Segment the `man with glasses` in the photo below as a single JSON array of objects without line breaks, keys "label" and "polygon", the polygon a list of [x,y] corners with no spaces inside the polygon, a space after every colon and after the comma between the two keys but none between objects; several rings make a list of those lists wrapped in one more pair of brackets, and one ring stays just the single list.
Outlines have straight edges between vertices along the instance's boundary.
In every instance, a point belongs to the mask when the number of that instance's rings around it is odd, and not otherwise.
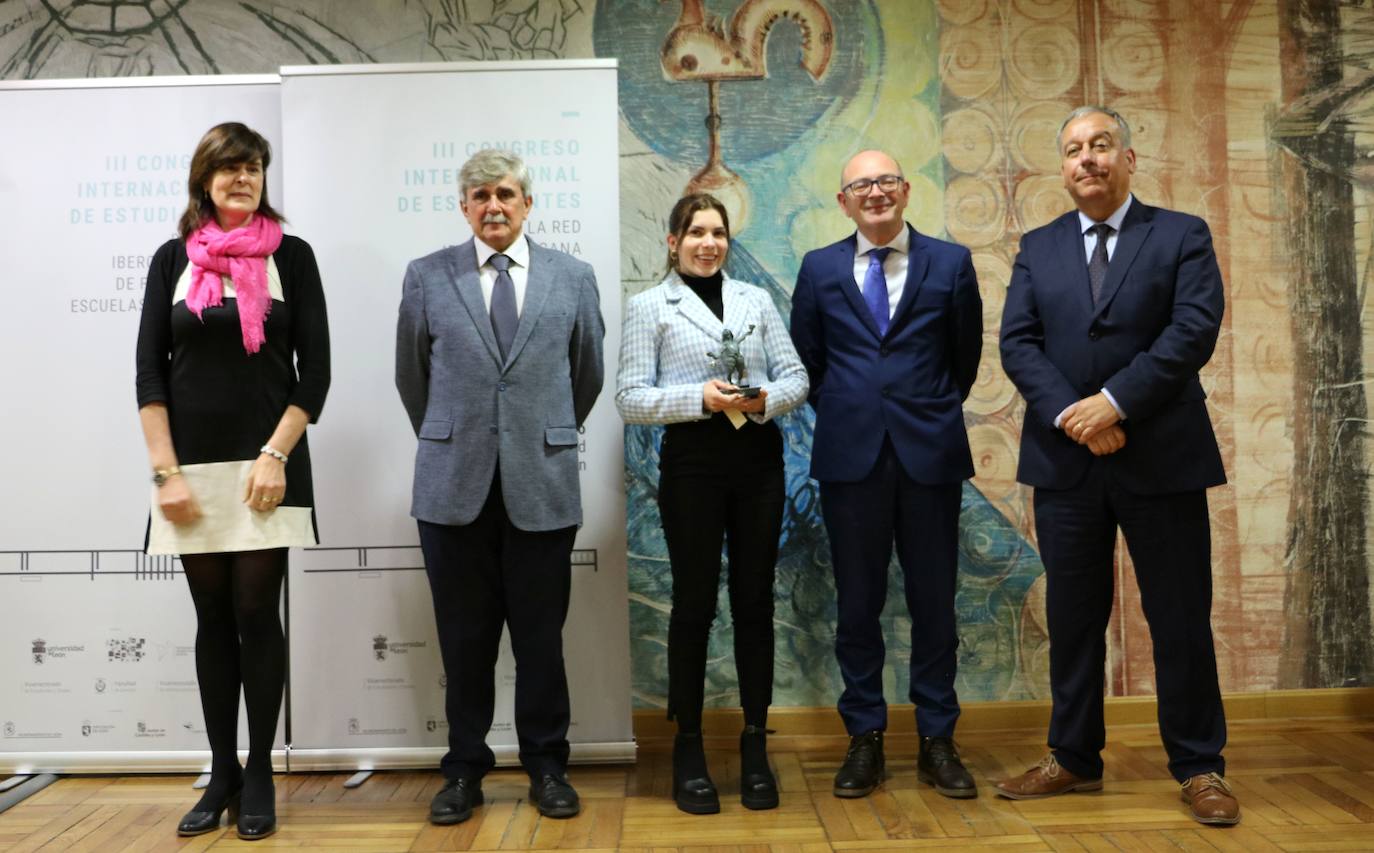
[{"label": "man with glasses", "polygon": [[960,761],[952,738],[959,710],[955,687],[957,637],[954,607],[962,482],[974,473],[961,407],[977,375],[982,343],[981,303],[969,249],[920,234],[902,219],[911,188],[894,159],[880,150],[857,153],[843,168],[838,203],[858,232],[804,257],[793,294],[791,334],[811,380],[810,402],[816,412],[811,474],[820,483],[821,507],[830,542],[838,609],[836,653],[845,687],[837,705],[852,742],[833,786],[837,797],[865,797],[884,779],[883,733],[888,725],[883,688],[884,641],[880,620],[888,593],[888,570],[895,542],[912,627],[908,685],[920,740],[917,777],[947,797],[976,797],[974,782]]}]

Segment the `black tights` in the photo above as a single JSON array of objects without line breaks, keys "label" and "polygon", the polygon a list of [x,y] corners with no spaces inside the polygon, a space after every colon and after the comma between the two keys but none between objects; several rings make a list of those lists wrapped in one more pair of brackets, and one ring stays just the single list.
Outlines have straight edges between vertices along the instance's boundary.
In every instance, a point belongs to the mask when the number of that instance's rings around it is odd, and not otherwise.
[{"label": "black tights", "polygon": [[669,718],[676,719],[680,733],[693,734],[701,731],[710,630],[715,617],[724,542],[728,557],[728,585],[739,696],[746,724],[764,728],[771,699],[774,673],[774,578],[786,497],[781,434],[775,425],[750,424],[737,432],[721,414],[708,421],[669,425],[661,449],[661,473],[658,499],[673,583],[668,635]]},{"label": "black tights", "polygon": [[[202,706],[212,754],[211,782],[200,802],[210,808],[244,782],[243,812],[251,814],[272,813],[272,791],[270,754],[277,727],[285,680],[285,640],[279,614],[281,588],[287,561],[287,549],[183,555],[181,561],[197,612],[196,665]],[[246,768],[240,772],[237,755],[238,705],[241,686],[248,720],[249,752]]]}]

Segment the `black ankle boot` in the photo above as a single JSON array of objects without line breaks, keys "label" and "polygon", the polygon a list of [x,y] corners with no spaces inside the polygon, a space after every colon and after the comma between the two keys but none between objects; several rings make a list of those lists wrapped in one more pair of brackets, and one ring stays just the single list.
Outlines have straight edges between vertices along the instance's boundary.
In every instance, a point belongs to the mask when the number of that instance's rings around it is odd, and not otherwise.
[{"label": "black ankle boot", "polygon": [[275,810],[275,790],[270,768],[263,770],[249,770],[245,772],[243,792],[242,810],[236,823],[238,838],[245,840],[258,840],[272,835],[277,829]]},{"label": "black ankle boot", "polygon": [[741,802],[747,809],[760,810],[776,808],[779,803],[777,784],[768,761],[766,749],[766,728],[749,725],[745,727],[740,737],[741,773],[740,778]]},{"label": "black ankle boot", "polygon": [[673,797],[677,806],[681,811],[691,814],[714,814],[720,811],[718,792],[709,776],[701,732],[689,734],[680,733],[675,737],[673,752]]},{"label": "black ankle boot", "polygon": [[184,815],[178,824],[177,832],[180,837],[196,836],[211,832],[219,828],[222,815],[227,810],[229,814],[229,821],[234,823],[239,812],[242,783],[241,776],[236,772],[232,781],[222,782],[213,778],[205,793],[195,807]]}]

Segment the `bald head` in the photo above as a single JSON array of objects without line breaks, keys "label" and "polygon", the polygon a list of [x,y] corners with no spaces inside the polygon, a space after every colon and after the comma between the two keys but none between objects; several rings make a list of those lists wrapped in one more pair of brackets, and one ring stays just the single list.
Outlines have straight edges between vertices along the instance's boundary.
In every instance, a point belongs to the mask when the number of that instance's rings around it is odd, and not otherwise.
[{"label": "bald head", "polygon": [[901,168],[895,159],[886,153],[878,150],[864,150],[851,157],[842,170],[841,187],[837,200],[845,214],[854,221],[857,229],[865,238],[876,245],[885,245],[898,235],[905,224],[902,216],[908,201],[910,186],[902,174]]},{"label": "bald head", "polygon": [[858,177],[863,177],[862,172],[876,170],[877,173],[902,175],[901,168],[895,159],[885,152],[875,149],[871,149],[857,152],[844,165],[841,176],[841,190]]}]

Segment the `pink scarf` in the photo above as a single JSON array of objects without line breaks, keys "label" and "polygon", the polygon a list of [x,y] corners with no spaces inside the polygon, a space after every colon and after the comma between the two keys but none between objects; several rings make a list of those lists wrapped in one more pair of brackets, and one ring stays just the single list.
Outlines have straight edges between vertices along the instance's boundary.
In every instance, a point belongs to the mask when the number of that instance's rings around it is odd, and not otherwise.
[{"label": "pink scarf", "polygon": [[186,238],[186,250],[192,265],[192,278],[186,300],[187,307],[201,319],[204,308],[221,306],[223,298],[223,287],[220,275],[230,275],[235,289],[244,347],[248,354],[257,353],[265,340],[264,321],[271,308],[266,269],[266,258],[277,250],[282,240],[281,226],[269,217],[258,215],[245,227],[223,232],[215,220],[209,220]]}]

